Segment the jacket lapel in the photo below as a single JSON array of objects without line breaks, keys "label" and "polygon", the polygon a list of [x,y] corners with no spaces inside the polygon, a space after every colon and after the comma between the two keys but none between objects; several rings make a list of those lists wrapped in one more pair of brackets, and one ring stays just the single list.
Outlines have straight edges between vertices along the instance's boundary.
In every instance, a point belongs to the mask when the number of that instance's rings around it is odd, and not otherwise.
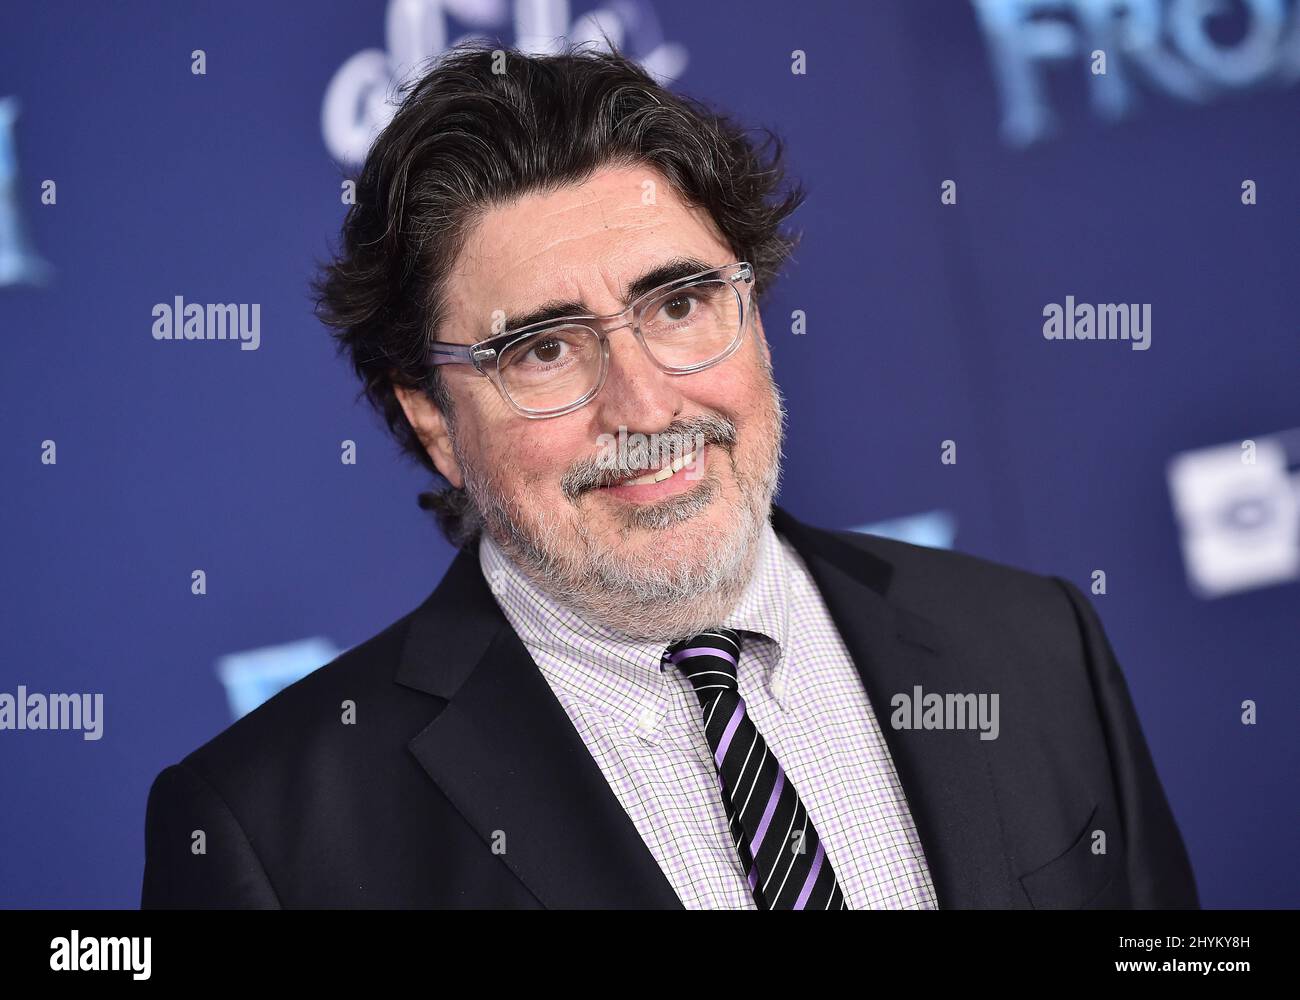
[{"label": "jacket lapel", "polygon": [[504,852],[497,855],[546,908],[681,908],[681,903],[527,651],[499,609],[483,577],[476,554],[462,550],[433,595],[414,614],[396,677],[397,682],[449,701],[432,722],[410,741],[409,748],[432,780],[489,846],[504,838]]},{"label": "jacket lapel", "polygon": [[939,626],[890,602],[887,597],[894,570],[890,563],[826,531],[807,526],[774,505],[773,526],[789,540],[807,564],[860,675],[896,767],[924,852],[941,908],[1008,907],[1023,897],[1015,888],[1000,835],[1001,821],[983,746],[974,731],[900,730],[890,724],[892,698],[901,693],[911,696],[918,685],[925,693],[962,693],[979,689],[976,679],[963,674]]}]

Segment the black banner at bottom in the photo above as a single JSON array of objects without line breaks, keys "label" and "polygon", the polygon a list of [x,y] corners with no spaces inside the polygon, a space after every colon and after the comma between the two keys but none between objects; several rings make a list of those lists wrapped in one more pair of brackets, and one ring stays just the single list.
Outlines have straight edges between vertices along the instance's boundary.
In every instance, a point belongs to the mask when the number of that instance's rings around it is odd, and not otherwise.
[{"label": "black banner at bottom", "polygon": [[109,979],[121,983],[211,986],[371,986],[398,976],[486,974],[491,984],[540,982],[555,986],[556,973],[580,971],[584,985],[604,969],[635,982],[672,981],[674,964],[694,969],[728,952],[757,971],[757,956],[819,954],[832,968],[915,978],[918,985],[1069,982],[1191,983],[1197,981],[1228,988],[1262,974],[1273,982],[1288,971],[1282,952],[1296,924],[1296,911],[1098,912],[939,912],[796,915],[683,914],[673,917],[631,912],[520,914],[474,911],[385,911],[203,912],[0,910],[0,963],[7,985],[68,981],[94,987]]}]

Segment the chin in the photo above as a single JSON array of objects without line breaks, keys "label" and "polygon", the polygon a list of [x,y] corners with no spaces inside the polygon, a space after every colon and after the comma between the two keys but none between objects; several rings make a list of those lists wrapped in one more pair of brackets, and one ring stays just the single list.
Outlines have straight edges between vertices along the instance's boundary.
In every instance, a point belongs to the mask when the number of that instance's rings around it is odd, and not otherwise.
[{"label": "chin", "polygon": [[728,589],[745,558],[751,540],[743,512],[718,509],[710,510],[658,530],[632,531],[607,551],[606,566],[618,566],[617,575],[626,580],[638,580],[651,591],[662,587],[665,598],[671,593],[681,599],[699,598],[722,587]]}]

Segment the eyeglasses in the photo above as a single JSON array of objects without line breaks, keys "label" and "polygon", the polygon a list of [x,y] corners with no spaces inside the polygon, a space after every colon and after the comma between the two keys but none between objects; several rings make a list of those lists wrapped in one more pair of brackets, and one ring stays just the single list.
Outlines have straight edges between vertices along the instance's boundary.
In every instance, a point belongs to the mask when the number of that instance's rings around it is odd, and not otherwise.
[{"label": "eyeglasses", "polygon": [[743,341],[754,278],[752,264],[739,262],[680,278],[645,292],[620,312],[604,316],[580,315],[548,320],[501,333],[471,345],[435,341],[430,344],[430,364],[469,364],[494,382],[504,399],[518,412],[529,419],[559,416],[574,411],[595,397],[605,382],[609,365],[608,334],[629,325],[645,352],[664,373],[678,376],[707,369],[733,355]]}]

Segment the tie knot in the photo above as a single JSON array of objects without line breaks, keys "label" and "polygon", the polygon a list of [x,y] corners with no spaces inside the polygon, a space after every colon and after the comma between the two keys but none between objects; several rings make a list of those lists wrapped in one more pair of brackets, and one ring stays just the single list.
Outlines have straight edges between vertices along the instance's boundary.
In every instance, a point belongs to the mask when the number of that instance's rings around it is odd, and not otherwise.
[{"label": "tie knot", "polygon": [[691,682],[699,695],[716,694],[719,689],[737,690],[737,661],[741,646],[739,632],[728,628],[716,628],[677,642],[669,646],[665,654],[665,661],[674,664]]}]

